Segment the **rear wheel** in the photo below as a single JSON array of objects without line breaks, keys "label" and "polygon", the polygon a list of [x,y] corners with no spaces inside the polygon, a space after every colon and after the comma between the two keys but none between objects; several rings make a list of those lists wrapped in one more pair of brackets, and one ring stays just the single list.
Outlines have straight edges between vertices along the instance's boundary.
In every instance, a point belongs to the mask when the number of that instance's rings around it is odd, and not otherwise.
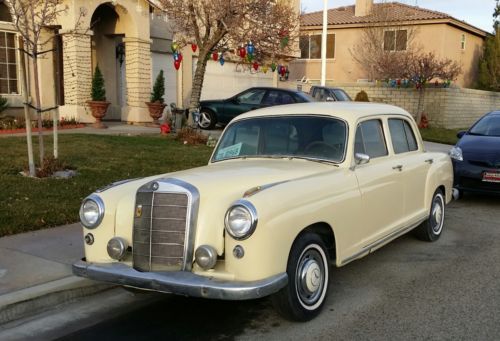
[{"label": "rear wheel", "polygon": [[281,315],[290,320],[297,321],[307,321],[318,315],[324,304],[328,289],[329,279],[329,259],[327,249],[322,239],[317,235],[313,233],[305,233],[298,238],[294,243],[291,250],[287,266],[288,282],[287,286],[277,293],[272,296],[273,303],[276,309]]},{"label": "rear wheel", "polygon": [[418,238],[425,241],[436,241],[441,235],[444,223],[445,209],[445,201],[444,196],[441,190],[437,190],[434,194],[431,205],[430,214],[427,220],[415,229],[415,233]]},{"label": "rear wheel", "polygon": [[204,108],[203,107],[200,111],[200,116],[198,124],[201,129],[209,130],[214,128],[216,124],[216,118],[215,114],[212,110]]}]

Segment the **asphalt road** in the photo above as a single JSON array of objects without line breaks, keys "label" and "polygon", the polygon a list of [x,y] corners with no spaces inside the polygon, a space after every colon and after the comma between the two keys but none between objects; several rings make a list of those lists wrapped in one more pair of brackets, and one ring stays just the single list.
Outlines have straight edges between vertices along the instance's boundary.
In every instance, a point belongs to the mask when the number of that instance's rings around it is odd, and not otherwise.
[{"label": "asphalt road", "polygon": [[60,340],[149,340],[153,339],[180,340],[192,339],[225,340],[421,340],[500,340],[500,197],[467,195],[462,199],[447,206],[445,229],[439,241],[432,243],[418,241],[410,234],[402,237],[365,258],[332,271],[329,295],[321,315],[309,323],[290,323],[275,313],[268,299],[244,302],[225,302],[160,295],[153,302],[126,313],[93,317],[95,325],[64,336]]}]

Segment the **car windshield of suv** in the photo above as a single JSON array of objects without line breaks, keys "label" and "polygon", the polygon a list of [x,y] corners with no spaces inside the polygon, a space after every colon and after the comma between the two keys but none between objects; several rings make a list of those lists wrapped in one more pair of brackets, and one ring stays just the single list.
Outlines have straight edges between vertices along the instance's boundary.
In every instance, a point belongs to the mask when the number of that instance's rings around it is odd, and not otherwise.
[{"label": "car windshield of suv", "polygon": [[345,122],[339,119],[319,116],[294,116],[251,118],[234,123],[227,127],[214,154],[213,161],[219,161],[237,158],[257,158],[261,157],[268,158],[301,158],[326,161],[338,163],[344,160],[347,132],[347,127]]},{"label": "car windshield of suv", "polygon": [[351,98],[342,90],[336,89],[334,89],[332,90],[334,94],[338,101],[351,101]]},{"label": "car windshield of suv", "polygon": [[488,115],[480,120],[477,124],[473,126],[469,132],[469,134],[473,135],[492,136],[496,136],[496,137],[500,136],[500,115]]}]

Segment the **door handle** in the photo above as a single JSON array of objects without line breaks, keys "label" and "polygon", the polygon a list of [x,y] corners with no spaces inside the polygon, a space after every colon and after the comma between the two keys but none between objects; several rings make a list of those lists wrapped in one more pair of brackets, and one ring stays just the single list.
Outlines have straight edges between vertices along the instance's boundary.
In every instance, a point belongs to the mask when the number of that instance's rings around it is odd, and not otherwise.
[{"label": "door handle", "polygon": [[424,161],[427,163],[432,164],[433,164],[433,159],[428,159]]},{"label": "door handle", "polygon": [[403,165],[398,165],[391,168],[394,170],[402,171],[403,167]]}]

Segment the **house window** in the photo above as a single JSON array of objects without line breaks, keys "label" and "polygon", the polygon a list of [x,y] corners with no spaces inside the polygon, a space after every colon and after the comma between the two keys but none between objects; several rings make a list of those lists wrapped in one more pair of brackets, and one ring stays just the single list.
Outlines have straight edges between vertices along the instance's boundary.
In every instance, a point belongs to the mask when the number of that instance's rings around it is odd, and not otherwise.
[{"label": "house window", "polygon": [[[301,53],[301,59],[321,59],[322,37],[321,35],[309,35],[307,36],[301,36],[299,42]],[[327,34],[327,58],[331,59],[335,58],[335,34]]]},{"label": "house window", "polygon": [[16,34],[8,32],[0,31],[0,94],[17,94],[18,92],[17,54],[15,40]]},{"label": "house window", "polygon": [[464,34],[462,34],[461,39],[461,50],[465,50],[466,44],[466,35]]},{"label": "house window", "polygon": [[407,30],[389,30],[384,32],[384,51],[405,51],[407,48]]}]

